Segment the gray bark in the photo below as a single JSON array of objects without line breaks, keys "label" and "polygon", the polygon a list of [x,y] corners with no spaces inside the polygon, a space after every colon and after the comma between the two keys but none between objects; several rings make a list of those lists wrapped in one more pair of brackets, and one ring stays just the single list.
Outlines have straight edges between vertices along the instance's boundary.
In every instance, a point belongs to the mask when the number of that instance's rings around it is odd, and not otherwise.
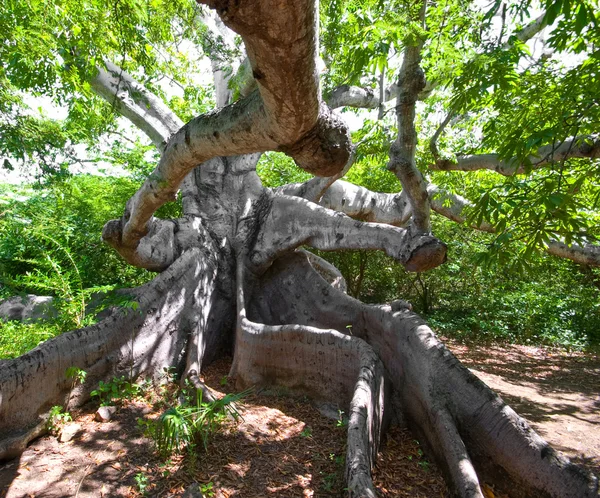
[{"label": "gray bark", "polygon": [[[403,61],[398,79],[398,93],[396,109],[398,124],[398,138],[392,145],[390,149],[390,160],[388,164],[388,169],[394,172],[402,184],[403,191],[407,194],[412,206],[413,222],[418,232],[423,233],[430,233],[430,213],[429,198],[426,189],[427,185],[422,175],[416,166],[415,158],[417,142],[417,134],[415,124],[415,117],[416,103],[426,84],[425,75],[420,65],[422,48],[424,40],[419,40],[413,45],[407,45],[403,53]],[[426,0],[423,1],[418,20],[424,25],[426,6]]]},{"label": "gray bark", "polygon": [[[478,475],[517,496],[598,497],[598,481],[555,453],[518,416],[450,354],[421,320],[399,302],[388,306],[367,306],[347,296],[339,272],[315,257],[295,249],[302,244],[326,250],[353,248],[385,250],[410,270],[423,271],[443,262],[447,247],[429,234],[418,195],[425,183],[417,177],[405,179],[407,193],[389,197],[335,181],[350,161],[347,132],[320,101],[316,65],[316,5],[308,0],[288,4],[284,10],[277,1],[237,2],[217,0],[205,2],[216,9],[222,21],[243,37],[258,90],[237,103],[192,121],[175,133],[160,120],[171,120],[152,99],[136,100],[133,82],[124,90],[107,75],[105,87],[113,90],[120,109],[144,104],[154,123],[145,132],[169,139],[156,172],[129,203],[123,218],[106,224],[104,236],[131,264],[162,271],[153,282],[130,292],[139,303],[138,312],[116,310],[99,324],[59,336],[17,359],[0,361],[0,459],[14,456],[42,430],[49,407],[69,401],[71,405],[84,401],[97,382],[116,373],[156,376],[165,367],[175,367],[196,385],[201,367],[235,342],[232,375],[239,385],[276,385],[306,393],[321,402],[336,403],[350,415],[346,472],[350,497],[376,496],[370,475],[380,439],[391,411],[389,389],[393,388],[399,397],[402,416],[422,436],[446,472],[458,496],[481,496]],[[255,171],[260,150],[284,150],[309,170],[331,177],[273,192],[263,187]],[[418,51],[408,49],[403,91],[400,155],[414,162],[414,126],[407,122],[421,81],[405,78],[418,73]],[[172,197],[185,175],[184,216],[177,220],[156,220],[151,217],[159,205]],[[88,371],[87,383],[71,393],[63,372],[72,365]],[[416,227],[408,222],[408,194]],[[323,206],[336,207],[362,222]]]},{"label": "gray bark", "polygon": [[498,154],[481,154],[465,156],[459,156],[456,161],[448,160],[440,160],[428,167],[433,170],[456,171],[474,171],[486,169],[507,176],[526,173],[528,169],[537,169],[550,166],[571,158],[583,158],[596,159],[600,158],[600,141],[597,137],[589,136],[570,138],[556,145],[549,145],[539,148],[536,153],[528,157],[526,161],[521,161],[516,158],[505,160],[500,159]]}]

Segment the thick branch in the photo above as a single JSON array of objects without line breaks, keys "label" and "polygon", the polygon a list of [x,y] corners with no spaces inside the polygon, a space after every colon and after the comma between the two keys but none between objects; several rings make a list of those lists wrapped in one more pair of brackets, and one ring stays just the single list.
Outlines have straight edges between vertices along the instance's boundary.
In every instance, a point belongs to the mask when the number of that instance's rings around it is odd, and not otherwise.
[{"label": "thick branch", "polygon": [[128,263],[140,268],[144,268],[153,271],[162,271],[169,267],[184,251],[193,247],[211,247],[212,239],[202,224],[200,218],[193,216],[186,216],[179,219],[167,220],[152,218],[147,235],[141,238],[137,246],[133,247],[122,246],[120,242],[121,226],[121,220],[111,220],[103,227],[102,239],[115,248]]},{"label": "thick branch", "polygon": [[396,226],[406,226],[412,214],[411,207],[406,195],[402,192],[393,194],[374,192],[366,188],[341,180],[334,181],[319,197],[313,197],[313,190],[310,183],[317,179],[313,179],[303,184],[292,184],[277,191],[285,194],[303,198],[317,203],[323,207],[343,213],[355,219],[378,223],[383,223]]},{"label": "thick branch", "polygon": [[[392,145],[390,149],[390,160],[387,167],[396,174],[410,200],[412,207],[414,224],[421,233],[430,233],[430,208],[426,182],[416,166],[415,159],[417,140],[417,134],[415,126],[415,109],[419,94],[425,87],[425,76],[420,64],[423,41],[419,41],[414,45],[410,45],[405,48],[403,61],[399,76],[398,83],[399,90],[397,102],[398,138]],[[425,0],[423,0],[419,19],[424,23],[425,9]]]},{"label": "thick branch", "polygon": [[570,246],[558,241],[552,240],[547,245],[547,252],[552,255],[571,260],[577,263],[590,266],[600,267],[600,246],[589,244],[580,245],[574,244]]},{"label": "thick branch", "polygon": [[566,140],[558,145],[548,145],[540,148],[523,162],[515,158],[501,160],[497,154],[484,154],[464,156],[458,158],[456,162],[452,161],[438,161],[428,167],[433,170],[460,171],[474,171],[486,169],[507,176],[526,173],[527,169],[539,169],[570,158],[585,158],[596,159],[600,158],[600,141],[597,137],[583,136]]},{"label": "thick branch", "polygon": [[323,195],[319,203],[323,207],[341,212],[355,219],[378,223],[383,223],[396,226],[406,226],[412,214],[410,203],[404,191],[397,194],[391,194],[375,192],[342,180],[337,180]]},{"label": "thick branch", "polygon": [[307,245],[321,250],[364,249],[384,250],[388,255],[398,260],[409,271],[425,271],[443,263],[446,258],[446,245],[431,236],[415,232],[411,229],[404,229],[382,224],[361,222],[302,199],[283,195],[278,195],[273,197],[269,211],[262,221],[250,258],[259,273],[280,255],[302,245]]},{"label": "thick branch", "polygon": [[[121,68],[109,61],[105,61],[107,69],[99,68],[98,73],[90,82],[93,90],[148,136],[158,150],[162,153],[169,139],[185,124],[171,109],[167,107],[159,97],[150,92]],[[181,186],[182,199],[185,214],[194,210],[194,194],[195,188],[192,178],[188,176]],[[117,249],[120,245],[120,228],[117,234],[114,229],[122,224],[114,221],[107,224],[108,233],[114,234],[109,242]],[[147,233],[156,232],[158,228],[149,223]],[[215,86],[218,87],[219,74],[215,73]],[[153,261],[149,266],[142,266],[148,268],[157,266]],[[125,255],[125,259],[134,264],[129,256]],[[124,248],[124,252],[131,252],[132,248]],[[157,260],[156,254],[152,259]],[[148,260],[145,256],[141,260]],[[164,266],[160,262],[159,267]]]},{"label": "thick branch", "polygon": [[110,104],[121,114],[132,122],[150,138],[159,151],[163,150],[169,138],[183,126],[183,122],[163,103],[161,99],[149,91],[122,69],[110,61],[105,60],[106,69],[99,67],[96,76],[89,81],[93,90]]}]

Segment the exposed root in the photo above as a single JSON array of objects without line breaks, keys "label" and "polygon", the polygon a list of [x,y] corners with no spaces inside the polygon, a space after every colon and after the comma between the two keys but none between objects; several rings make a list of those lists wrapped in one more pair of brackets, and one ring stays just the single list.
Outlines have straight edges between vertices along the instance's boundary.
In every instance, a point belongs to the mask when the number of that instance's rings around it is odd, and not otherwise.
[{"label": "exposed root", "polygon": [[[28,442],[39,435],[51,407],[55,405],[63,406],[71,394],[70,405],[75,406],[85,401],[98,382],[119,374],[135,378],[140,375],[161,376],[166,368],[181,367],[189,330],[195,330],[199,322],[198,299],[211,294],[203,284],[210,273],[210,255],[196,248],[186,253],[167,270],[150,283],[133,291],[138,307],[136,311],[115,310],[110,316],[98,324],[58,336],[15,360],[0,360],[0,459],[10,458],[23,449]],[[76,366],[87,372],[86,384],[71,393],[71,381],[65,377],[66,368]],[[214,345],[228,336],[220,331],[221,337],[205,339]],[[57,380],[44,383],[41,378]]]},{"label": "exposed root", "polygon": [[297,323],[315,328],[324,327],[340,331],[350,330],[353,336],[365,339],[380,357],[399,397],[403,415],[413,429],[425,438],[426,446],[434,450],[442,467],[447,469],[458,496],[481,496],[478,480],[484,481],[516,497],[598,497],[598,479],[556,452],[541,438],[494,393],[471,373],[446,349],[420,317],[407,310],[395,312],[388,306],[372,306],[366,305],[332,288],[313,270],[304,255],[286,257],[285,265],[276,262],[260,282],[261,295],[256,294],[249,307],[254,317],[275,325],[279,323]]},{"label": "exposed root", "polygon": [[343,410],[349,406],[360,367],[360,354],[362,349],[370,347],[363,341],[335,331],[299,325],[269,326],[253,322],[244,318],[239,322],[236,343],[236,347],[231,375],[240,388],[252,386],[278,386],[287,388],[306,395],[318,401],[334,403],[338,408]]},{"label": "exposed root", "polygon": [[346,460],[346,478],[349,496],[357,498],[375,498],[376,494],[371,476],[371,472],[376,459],[379,444],[383,430],[384,414],[384,403],[387,399],[385,378],[383,365],[374,351],[370,348],[363,348],[361,352],[361,366],[353,397],[350,406],[350,414],[348,424],[347,453]]},{"label": "exposed root", "polygon": [[457,493],[462,498],[483,498],[476,471],[468,454],[464,443],[449,412],[442,408],[433,415],[437,439],[440,442],[438,454],[439,459],[445,462],[447,472],[453,482],[453,486]]},{"label": "exposed root", "polygon": [[48,432],[47,425],[48,416],[44,413],[40,418],[37,424],[23,431],[16,431],[11,435],[5,438],[0,438],[0,461],[15,458],[24,452],[30,442]]}]

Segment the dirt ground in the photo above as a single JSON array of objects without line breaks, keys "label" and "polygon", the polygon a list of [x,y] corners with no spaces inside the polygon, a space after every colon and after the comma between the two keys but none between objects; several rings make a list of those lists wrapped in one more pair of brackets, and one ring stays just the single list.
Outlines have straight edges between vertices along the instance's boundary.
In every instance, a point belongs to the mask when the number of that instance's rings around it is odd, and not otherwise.
[{"label": "dirt ground", "polygon": [[533,428],[556,449],[564,453],[572,460],[585,466],[597,475],[600,475],[600,357],[596,355],[528,346],[509,345],[497,346],[465,346],[446,341],[449,347],[462,362],[495,391],[520,415],[527,419]]},{"label": "dirt ground", "polygon": [[[106,423],[95,422],[93,414],[96,406],[90,404],[75,414],[75,423],[82,426],[70,442],[61,443],[52,435],[34,441],[20,458],[0,465],[0,498],[43,497],[161,497],[181,496],[190,483],[197,482],[206,496],[251,498],[268,496],[281,497],[338,497],[344,495],[343,468],[345,449],[345,429],[343,421],[324,418],[307,400],[255,393],[243,402],[243,421],[230,424],[214,436],[207,452],[199,450],[195,458],[174,457],[164,463],[154,455],[152,444],[137,423],[138,418],[153,418],[163,410],[155,398],[123,402],[113,419]],[[469,347],[450,342],[449,346],[462,361],[495,390],[547,440],[556,448],[600,475],[600,360],[597,356],[521,346]],[[374,474],[375,483],[383,497],[445,497],[447,491],[439,472],[423,453],[418,442],[405,430],[395,428],[389,433]],[[206,384],[219,393],[229,392],[229,386],[223,383],[229,368],[226,360],[210,367],[204,375]]]}]

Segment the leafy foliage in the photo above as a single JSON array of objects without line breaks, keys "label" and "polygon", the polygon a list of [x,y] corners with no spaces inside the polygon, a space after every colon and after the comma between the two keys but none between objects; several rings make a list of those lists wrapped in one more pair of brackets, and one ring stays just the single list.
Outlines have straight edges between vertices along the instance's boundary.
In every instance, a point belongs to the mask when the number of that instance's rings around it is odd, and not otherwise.
[{"label": "leafy foliage", "polygon": [[195,448],[196,442],[202,442],[206,451],[210,437],[230,415],[236,420],[241,416],[234,404],[249,394],[250,391],[226,395],[222,398],[209,402],[202,402],[202,390],[198,389],[193,395],[185,397],[181,404],[170,407],[156,421],[142,421],[148,435],[153,439],[157,451],[162,458],[167,458],[175,453],[179,453],[190,448]]},{"label": "leafy foliage", "polygon": [[0,360],[5,359],[15,358],[34,348],[43,342],[62,333],[69,329],[64,327],[59,323],[54,322],[44,323],[25,323],[13,321],[4,322],[0,320]]},{"label": "leafy foliage", "polygon": [[47,429],[52,433],[56,433],[60,431],[61,426],[68,422],[72,421],[72,417],[70,413],[64,410],[62,406],[56,405],[51,408],[48,417],[47,425]]},{"label": "leafy foliage", "polygon": [[292,183],[305,181],[311,178],[311,175],[297,167],[291,158],[281,153],[273,152],[268,152],[262,155],[257,165],[257,172],[261,179],[264,186],[269,187],[274,187],[284,185],[288,183]]},{"label": "leafy foliage", "polygon": [[92,399],[97,398],[102,406],[107,406],[119,401],[132,399],[142,395],[143,394],[145,385],[142,383],[133,383],[122,376],[120,377],[115,377],[108,382],[100,381],[97,388],[89,393]]},{"label": "leafy foliage", "polygon": [[[42,188],[0,186],[0,296],[31,293],[53,296],[52,308],[56,313],[43,322],[33,323],[0,322],[0,359],[19,356],[44,341],[67,331],[92,323],[95,312],[100,312],[102,305],[92,310],[89,305],[98,293],[108,293],[108,300],[104,305],[132,307],[126,295],[111,298],[110,291],[118,287],[139,285],[152,278],[152,273],[129,267],[100,240],[101,231],[106,220],[120,215],[123,204],[136,188],[135,182],[125,178],[106,178],[83,175],[52,182]],[[167,214],[177,213],[178,208],[167,207]]]},{"label": "leafy foliage", "polygon": [[140,284],[151,278],[151,274],[128,266],[100,240],[102,228],[106,220],[119,217],[126,200],[135,191],[136,185],[132,180],[125,178],[107,178],[82,175],[49,184],[42,189],[3,187],[4,192],[0,194],[2,213],[0,220],[0,275],[3,285],[17,292],[46,293],[67,300],[71,300],[76,292],[108,285],[129,286]]}]

